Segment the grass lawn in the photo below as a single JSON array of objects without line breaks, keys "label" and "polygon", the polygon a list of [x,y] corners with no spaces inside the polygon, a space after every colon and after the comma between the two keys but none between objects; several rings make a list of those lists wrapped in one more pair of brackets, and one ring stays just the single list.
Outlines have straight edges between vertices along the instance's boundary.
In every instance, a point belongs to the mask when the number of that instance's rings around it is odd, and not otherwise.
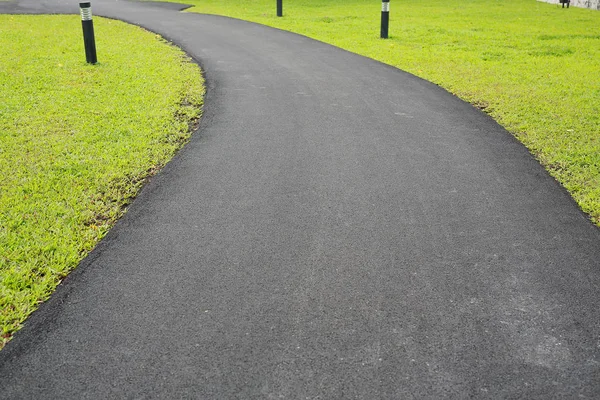
[{"label": "grass lawn", "polygon": [[381,2],[374,0],[283,0],[284,17],[276,18],[276,0],[185,0],[197,6],[188,11],[225,15],[293,31],[387,63],[431,81],[483,109],[522,141],[540,161],[571,193],[583,210],[588,213],[596,224],[600,225],[600,12],[572,7],[567,9],[533,0],[472,0],[456,1],[438,0],[390,1],[390,40],[379,40]]},{"label": "grass lawn", "polygon": [[122,214],[146,178],[167,162],[189,137],[190,126],[199,118],[204,89],[200,70],[178,49],[168,44],[157,35],[127,24],[98,17],[94,17],[99,63],[94,66],[85,64],[80,16],[20,16],[0,15],[0,192],[0,324],[2,331],[1,348],[39,303],[45,300],[60,281],[95,245]]}]

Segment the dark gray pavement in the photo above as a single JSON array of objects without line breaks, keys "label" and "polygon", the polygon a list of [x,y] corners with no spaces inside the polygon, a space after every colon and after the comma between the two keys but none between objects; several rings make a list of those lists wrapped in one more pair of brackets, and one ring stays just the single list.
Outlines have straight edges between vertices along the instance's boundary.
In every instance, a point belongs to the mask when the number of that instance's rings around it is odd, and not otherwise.
[{"label": "dark gray pavement", "polygon": [[[205,114],[198,132],[169,165],[147,185],[118,225],[27,323],[0,354],[0,399],[168,398],[349,398],[432,399],[443,398],[564,399],[600,397],[600,233],[576,207],[570,197],[507,132],[485,115],[432,84],[382,64],[297,35],[222,17],[181,13],[156,5],[94,0],[94,13],[137,23],[172,39],[202,63],[208,83]],[[24,0],[12,5],[0,3],[0,11],[78,13],[77,2]]]}]

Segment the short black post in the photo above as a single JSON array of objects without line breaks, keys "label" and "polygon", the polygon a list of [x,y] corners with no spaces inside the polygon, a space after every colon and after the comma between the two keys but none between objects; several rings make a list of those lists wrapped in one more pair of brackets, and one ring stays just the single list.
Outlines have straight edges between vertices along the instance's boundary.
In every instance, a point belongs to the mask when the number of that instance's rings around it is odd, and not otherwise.
[{"label": "short black post", "polygon": [[283,10],[282,0],[277,0],[277,16],[282,18],[283,14],[282,8]]},{"label": "short black post", "polygon": [[93,22],[92,17],[91,6],[90,2],[83,2],[79,3],[82,22],[83,33],[86,58],[87,63],[96,64],[97,60]]},{"label": "short black post", "polygon": [[380,37],[384,39],[388,39],[389,17],[389,1],[391,0],[382,0],[381,24],[381,32]]}]

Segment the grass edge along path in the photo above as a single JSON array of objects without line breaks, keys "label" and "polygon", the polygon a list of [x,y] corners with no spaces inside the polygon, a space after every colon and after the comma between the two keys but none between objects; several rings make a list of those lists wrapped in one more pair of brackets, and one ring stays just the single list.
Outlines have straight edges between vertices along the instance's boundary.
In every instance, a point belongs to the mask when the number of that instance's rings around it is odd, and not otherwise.
[{"label": "grass edge along path", "polygon": [[0,153],[0,324],[2,331],[1,349],[41,302],[45,301],[64,277],[89,253],[123,213],[146,179],[160,169],[188,139],[200,116],[204,92],[204,81],[199,67],[182,51],[155,34],[122,22],[98,17],[94,17],[99,63],[93,66],[85,64],[79,16],[34,16],[0,15],[0,47],[7,51],[0,52]]},{"label": "grass edge along path", "polygon": [[600,11],[576,8],[562,9],[558,6],[533,0],[467,0],[460,2],[448,2],[444,0],[392,1],[390,15],[390,39],[379,39],[380,4],[371,0],[349,0],[341,3],[328,0],[305,0],[283,1],[283,18],[275,17],[275,0],[239,0],[228,2],[217,0],[187,0],[196,7],[185,11],[221,15],[250,21],[298,33],[374,59],[393,66],[435,83],[486,112],[520,140],[551,174],[569,191],[580,207],[600,227]]}]

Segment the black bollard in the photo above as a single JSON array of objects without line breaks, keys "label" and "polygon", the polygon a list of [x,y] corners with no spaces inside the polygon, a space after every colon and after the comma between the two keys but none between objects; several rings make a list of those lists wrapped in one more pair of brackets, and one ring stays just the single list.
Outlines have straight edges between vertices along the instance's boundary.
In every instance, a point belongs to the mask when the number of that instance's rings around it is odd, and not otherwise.
[{"label": "black bollard", "polygon": [[381,32],[380,37],[384,39],[388,39],[389,17],[389,1],[391,0],[382,0],[381,24]]},{"label": "black bollard", "polygon": [[87,63],[96,64],[97,60],[94,31],[91,8],[91,2],[83,2],[79,3],[82,22],[83,33],[86,58]]},{"label": "black bollard", "polygon": [[277,0],[277,15],[278,17],[282,17],[283,13],[282,11],[283,7],[282,4],[282,0]]}]

